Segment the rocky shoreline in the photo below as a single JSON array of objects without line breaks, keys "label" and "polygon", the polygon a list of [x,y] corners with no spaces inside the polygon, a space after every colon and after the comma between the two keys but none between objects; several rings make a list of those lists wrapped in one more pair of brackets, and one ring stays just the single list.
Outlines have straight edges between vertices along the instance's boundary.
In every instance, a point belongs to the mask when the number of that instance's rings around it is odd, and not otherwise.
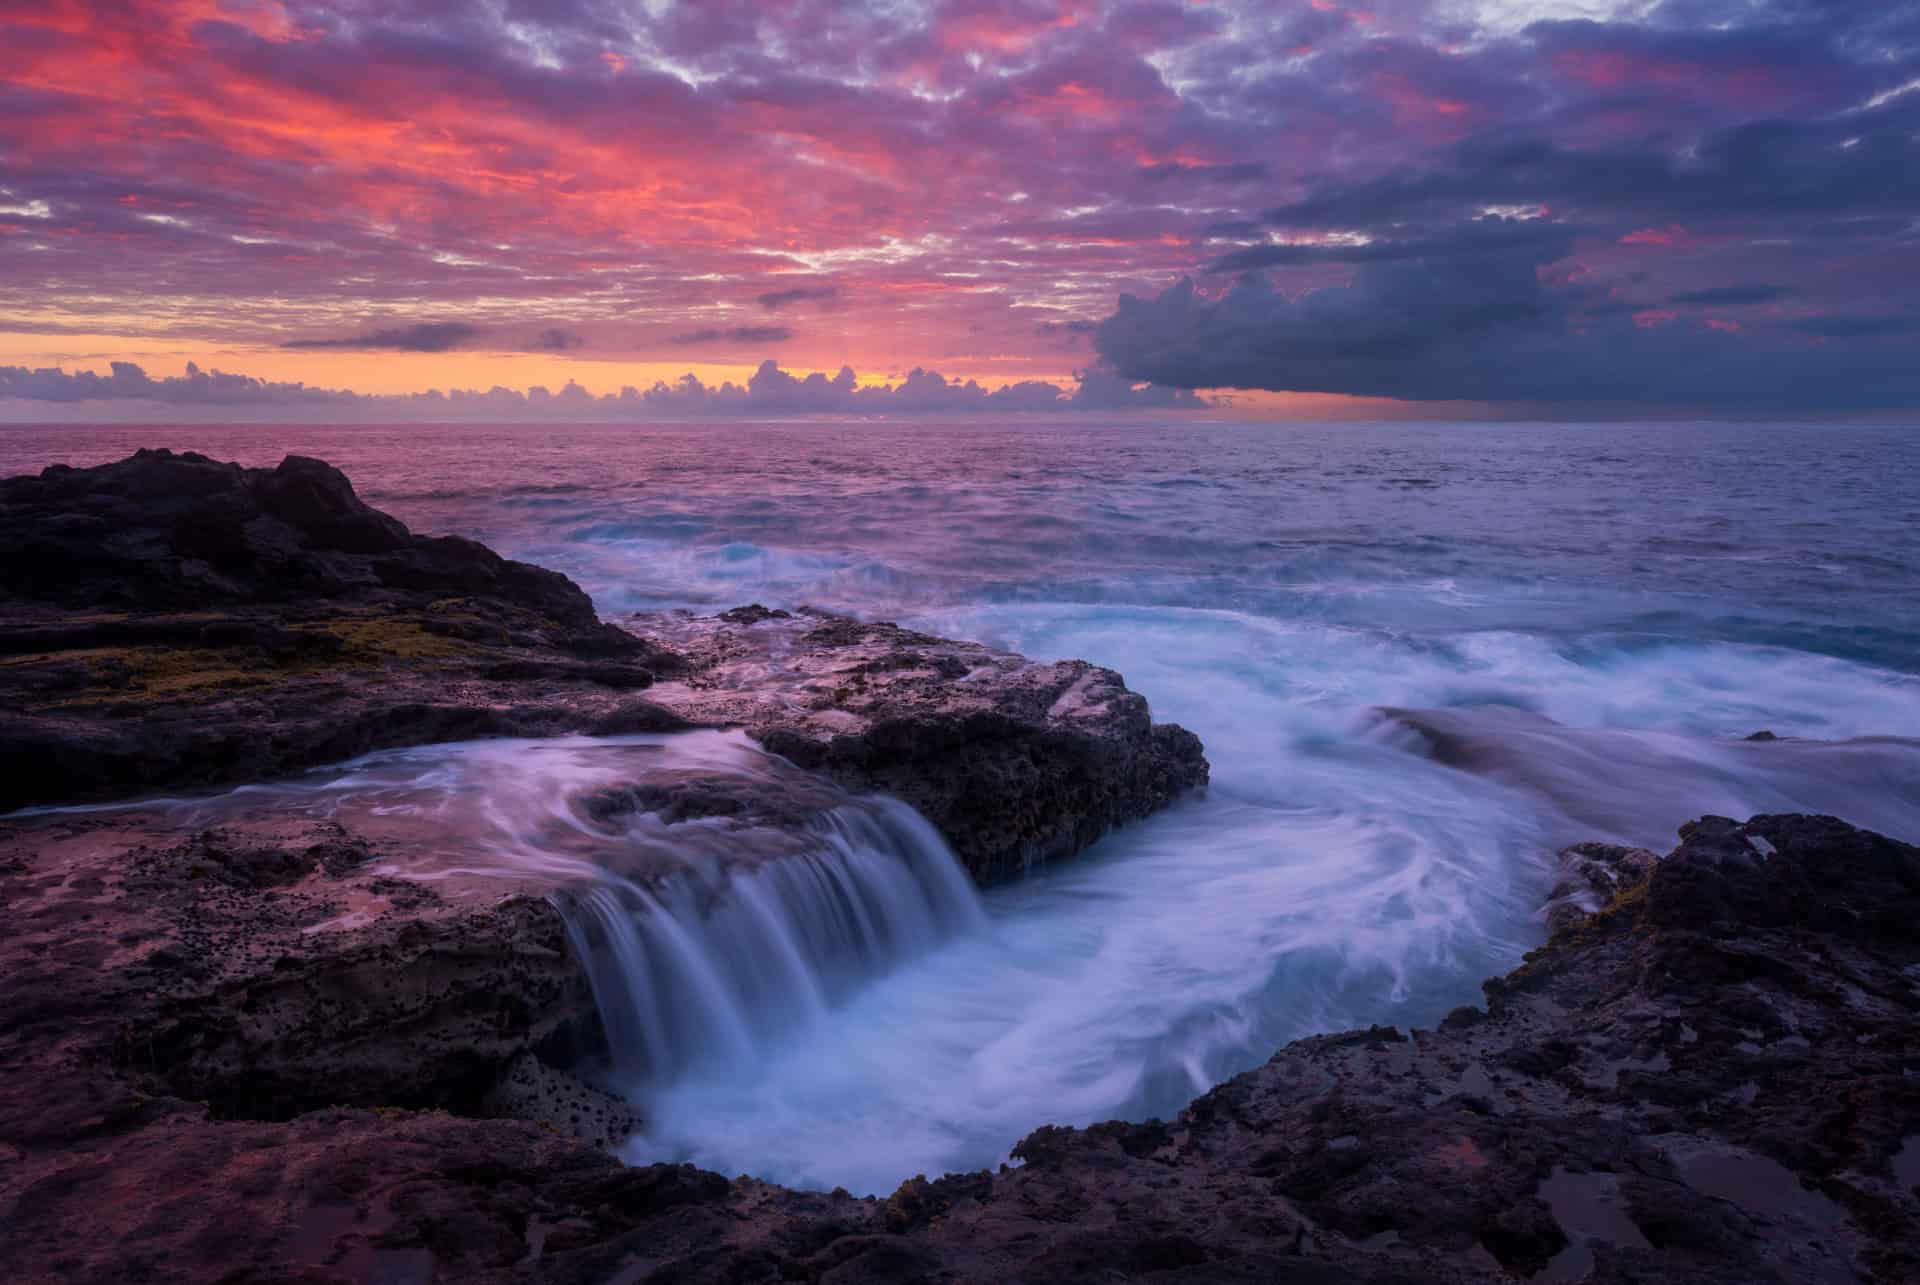
[{"label": "rocky shoreline", "polygon": [[[1702,818],[1667,856],[1589,844],[1569,851],[1547,945],[1432,1032],[1377,1029],[1299,1041],[1165,1121],[1036,1131],[999,1172],[911,1180],[886,1200],[793,1191],[676,1166],[624,1167],[603,1148],[635,1125],[623,1105],[564,1074],[605,1040],[547,879],[448,876],[425,833],[400,820],[239,807],[200,827],[155,804],[0,817],[0,1212],[15,1281],[783,1281],[1905,1281],[1920,1270],[1920,850],[1823,817]],[[916,806],[982,883],[1061,857],[1206,783],[1201,744],[1096,665],[1046,663],[877,623],[759,607],[603,623],[571,582],[458,539],[424,539],[358,501],[345,477],[316,460],[251,471],[190,455],[146,451],[120,464],[0,481],[0,594],[10,621],[0,661],[0,810],[196,790],[273,777],[378,749],[473,737],[735,728],[794,768],[755,782],[701,771],[637,780],[583,806],[781,833],[815,808],[806,780],[892,794]]]},{"label": "rocky shoreline", "polygon": [[1065,854],[1205,783],[1208,768],[1198,738],[1175,725],[1151,723],[1146,703],[1113,672],[1078,661],[1041,664],[984,647],[831,615],[745,607],[716,616],[660,615],[608,625],[571,581],[456,537],[423,538],[359,500],[346,477],[322,462],[293,456],[273,470],[248,470],[189,454],[147,450],[117,464],[0,481],[0,594],[11,623],[0,644],[0,811],[259,780],[385,748],[491,736],[600,735],[734,726],[799,766],[907,799],[939,827],[976,877],[990,880]]}]

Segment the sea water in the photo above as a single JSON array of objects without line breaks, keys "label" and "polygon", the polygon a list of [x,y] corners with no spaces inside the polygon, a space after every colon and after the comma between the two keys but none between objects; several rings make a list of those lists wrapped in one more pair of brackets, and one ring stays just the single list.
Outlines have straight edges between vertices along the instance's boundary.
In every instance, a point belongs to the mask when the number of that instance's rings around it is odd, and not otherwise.
[{"label": "sea water", "polygon": [[[575,576],[608,616],[654,609],[814,605],[1119,669],[1155,710],[1201,734],[1214,768],[1210,790],[975,903],[935,838],[873,816],[823,844],[806,887],[742,886],[719,916],[711,898],[642,897],[609,884],[595,916],[690,938],[679,966],[628,957],[642,1015],[692,1004],[658,1056],[607,1069],[651,1121],[632,1153],[815,1186],[884,1192],[907,1176],[994,1164],[1033,1126],[1162,1115],[1297,1036],[1355,1025],[1430,1023],[1536,944],[1556,848],[1589,837],[1667,848],[1678,824],[1702,812],[1828,811],[1920,841],[1920,750],[1896,738],[1837,748],[1741,739],[1757,731],[1821,740],[1920,735],[1920,430],[1860,425],[803,424],[674,426],[0,429],[0,473],[105,460],[154,444],[268,465],[292,450],[338,463],[368,499],[425,532],[457,532]],[[861,947],[855,921],[808,919],[822,884],[856,868],[875,878],[876,914],[914,924],[885,949]],[[491,794],[563,795],[577,777],[548,751],[522,747]],[[435,806],[470,809],[477,845],[541,845],[466,788]],[[1417,712],[1437,711],[1477,747],[1469,771],[1439,760]],[[410,752],[419,771],[473,773],[474,746]],[[685,1000],[705,986],[736,1004]]]}]

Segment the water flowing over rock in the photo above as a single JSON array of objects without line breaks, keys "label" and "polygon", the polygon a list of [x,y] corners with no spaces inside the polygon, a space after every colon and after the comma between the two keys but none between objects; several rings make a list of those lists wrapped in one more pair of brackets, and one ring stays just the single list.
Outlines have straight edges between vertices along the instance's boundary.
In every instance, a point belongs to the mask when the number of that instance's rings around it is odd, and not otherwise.
[{"label": "water flowing over rock", "polygon": [[1487,777],[1546,800],[1591,836],[1630,846],[1657,846],[1665,836],[1648,818],[1667,814],[1672,824],[1705,811],[1813,811],[1842,813],[1857,823],[1900,835],[1920,834],[1920,739],[1894,736],[1862,736],[1841,740],[1805,740],[1781,737],[1709,740],[1667,732],[1567,726],[1533,712],[1501,704],[1435,709],[1386,708],[1376,712],[1388,729],[1434,760],[1461,771]]},{"label": "water flowing over rock", "polygon": [[909,803],[943,832],[975,879],[986,883],[1085,847],[1116,825],[1145,816],[1207,782],[1208,765],[1198,738],[1181,726],[1152,723],[1146,701],[1112,671],[1080,661],[1042,663],[977,644],[811,611],[791,613],[754,606],[710,617],[648,616],[632,623],[685,658],[684,668],[648,693],[652,701],[690,723],[743,726],[756,741],[803,768],[818,770],[857,789],[880,791]]},{"label": "water flowing over rock", "polygon": [[389,747],[482,737],[654,732],[694,726],[744,726],[769,749],[859,788],[901,796],[933,821],[977,878],[993,879],[1081,849],[1112,827],[1160,808],[1207,780],[1199,739],[1177,726],[1151,723],[1146,703],[1113,672],[1078,661],[1050,664],[848,617],[747,607],[712,617],[642,617],[627,630],[597,620],[588,597],[562,575],[504,559],[468,540],[420,537],[357,499],[346,477],[322,462],[290,456],[277,470],[250,470],[195,455],[146,450],[120,463],[0,481],[0,597],[14,625],[0,641],[0,810],[261,779]]},{"label": "water flowing over rock", "polygon": [[819,1021],[849,987],[984,921],[977,895],[937,832],[909,808],[888,799],[844,801],[808,826],[806,850],[736,872],[691,869],[647,885],[616,878],[567,889],[557,898],[592,983],[617,1078],[635,1091],[717,1064],[751,1060],[758,1046],[792,1028]]},{"label": "water flowing over rock", "polygon": [[1909,808],[1910,749],[1776,739],[1682,753],[1658,736],[1576,730],[1508,709],[1392,710],[1392,744],[1546,797],[1603,841],[1569,848],[1548,944],[1431,1031],[1374,1028],[1298,1041],[1164,1121],[1039,1129],[998,1170],[912,1178],[883,1200],[798,1191],[673,1164],[628,1166],[655,1087],[723,1074],[895,969],[964,936],[999,950],[972,886],[1071,852],[1208,779],[1198,740],[1152,718],[1116,674],[803,609],[656,615],[604,627],[571,584],[462,542],[424,541],[359,502],[342,476],[311,460],[264,471],[148,452],[120,464],[0,483],[0,547],[10,631],[0,699],[0,807],[172,789],[181,797],[0,818],[0,1213],[11,1280],[538,1281],[1294,1280],[1327,1282],[1909,1280],[1919,1276],[1920,850],[1824,816],[1704,817],[1665,858],[1622,797],[1650,780],[1714,806],[1722,749],[1784,799],[1810,777],[1869,816]]},{"label": "water flowing over rock", "polygon": [[[196,1279],[245,1269],[265,1278],[350,1282],[378,1275],[470,1281],[730,1280],[1267,1280],[1461,1283],[1527,1278],[1602,1282],[1909,1281],[1920,1268],[1920,1196],[1910,1155],[1920,1149],[1920,1103],[1909,1072],[1919,1056],[1920,850],[1819,816],[1761,816],[1744,823],[1705,817],[1655,869],[1488,987],[1486,1008],[1459,1010],[1433,1031],[1366,1030],[1299,1041],[1165,1121],[1037,1131],[1017,1148],[1019,1168],[909,1181],[885,1201],[796,1192],[671,1165],[632,1168],[530,1123],[327,1109],[284,1123],[210,1120],[204,1105],[129,1091],[23,1104],[21,1071],[69,1062],[91,1036],[81,1026],[61,1044],[19,1020],[19,991],[8,990],[0,1198],[17,1279]],[[57,935],[71,948],[90,934],[72,920]]]},{"label": "water flowing over rock", "polygon": [[[121,1034],[114,1055],[176,1092],[210,1101],[219,1115],[279,1119],[319,1105],[349,1102],[518,1114],[561,1096],[591,1113],[589,1134],[606,1135],[615,1123],[587,1086],[564,1086],[551,1062],[586,1063],[633,1092],[714,1063],[750,1058],[762,1042],[819,1017],[849,988],[983,921],[976,892],[939,833],[903,803],[849,792],[763,752],[737,733],[693,732],[667,736],[484,742],[384,752],[328,771],[212,797],[32,815],[0,823],[0,850],[33,876],[16,901],[24,927],[98,914],[114,923],[120,940],[80,959],[121,959],[160,1001],[138,1034]],[[62,999],[75,974],[36,957],[22,960],[15,982],[51,1024],[77,1015]]]}]

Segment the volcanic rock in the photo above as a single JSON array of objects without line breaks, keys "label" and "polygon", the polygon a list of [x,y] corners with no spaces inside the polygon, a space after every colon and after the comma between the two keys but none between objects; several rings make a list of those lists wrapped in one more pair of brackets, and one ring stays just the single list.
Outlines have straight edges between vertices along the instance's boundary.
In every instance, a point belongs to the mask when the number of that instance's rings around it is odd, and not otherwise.
[{"label": "volcanic rock", "polygon": [[[0,481],[0,599],[11,624],[0,645],[0,811],[266,779],[390,747],[486,737],[659,732],[691,727],[742,727],[769,750],[851,787],[893,793],[922,810],[983,882],[1071,853],[1205,782],[1208,768],[1198,739],[1178,726],[1151,723],[1146,702],[1111,671],[1077,661],[1047,664],[886,624],[751,605],[707,618],[676,614],[636,618],[624,629],[597,620],[587,595],[561,575],[500,557],[470,540],[422,537],[360,501],[346,477],[322,462],[295,456],[270,471],[164,451],[144,451],[117,463]],[[734,802],[733,809],[792,812],[791,801]]]},{"label": "volcanic rock", "polygon": [[9,620],[0,651],[0,810],[255,780],[392,746],[481,736],[550,734],[616,720],[625,728],[669,729],[676,721],[630,694],[676,663],[672,654],[597,619],[588,595],[556,572],[504,559],[468,539],[422,537],[360,501],[346,477],[322,461],[293,456],[267,471],[159,449],[95,468],[55,467],[0,482],[0,606]]},{"label": "volcanic rock", "polygon": [[[887,1200],[795,1192],[670,1164],[634,1168],[535,1124],[428,1113],[324,1109],[284,1122],[221,1119],[175,1096],[139,1096],[136,1065],[94,1079],[88,1109],[51,1104],[16,1072],[47,1057],[48,1027],[1,1027],[0,1199],[15,1279],[554,1281],[1270,1281],[1413,1285],[1516,1280],[1599,1282],[1912,1281],[1920,1268],[1920,850],[1824,817],[1702,818],[1654,868],[1487,988],[1486,1010],[1461,1009],[1431,1032],[1376,1028],[1298,1041],[1165,1122],[1040,1129],[1014,1149],[1020,1167],[907,1182]],[[42,951],[77,952],[99,932],[77,918],[43,928]]]},{"label": "volcanic rock", "polygon": [[941,831],[978,882],[990,882],[1084,848],[1113,827],[1154,812],[1208,781],[1208,765],[1198,738],[1178,725],[1152,723],[1146,699],[1128,690],[1118,673],[1080,661],[1042,663],[975,643],[954,641],[899,627],[808,610],[772,612],[756,605],[712,617],[638,616],[630,625],[676,651],[684,665],[650,690],[648,699],[692,724],[740,726],[770,751],[855,789],[888,793],[913,805]]}]

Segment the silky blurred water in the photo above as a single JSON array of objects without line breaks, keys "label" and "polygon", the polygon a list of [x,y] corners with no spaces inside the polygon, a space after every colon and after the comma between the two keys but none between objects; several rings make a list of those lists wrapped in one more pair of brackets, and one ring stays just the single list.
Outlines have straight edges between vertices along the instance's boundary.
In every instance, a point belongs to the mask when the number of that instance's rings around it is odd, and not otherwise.
[{"label": "silky blurred water", "polygon": [[[812,1185],[886,1191],[907,1175],[995,1163],[1032,1126],[1162,1114],[1297,1035],[1358,1024],[1431,1022],[1541,939],[1537,911],[1558,845],[1597,836],[1667,848],[1675,825],[1705,811],[1826,810],[1920,840],[1920,750],[1896,741],[1839,751],[1740,742],[1751,731],[1818,739],[1920,734],[1920,430],[1852,425],[792,425],[0,429],[0,473],[105,460],[154,444],[269,465],[291,450],[330,459],[373,501],[425,532],[457,532],[574,575],[609,615],[666,607],[812,604],[1003,644],[1038,657],[1080,656],[1120,669],[1162,717],[1197,730],[1215,767],[1212,790],[1027,881],[986,893],[986,923],[876,973],[804,1022],[772,1021],[782,1036],[675,1080],[630,1085],[655,1123],[635,1152]],[[1483,772],[1445,767],[1380,706],[1449,711],[1488,745]]]}]

